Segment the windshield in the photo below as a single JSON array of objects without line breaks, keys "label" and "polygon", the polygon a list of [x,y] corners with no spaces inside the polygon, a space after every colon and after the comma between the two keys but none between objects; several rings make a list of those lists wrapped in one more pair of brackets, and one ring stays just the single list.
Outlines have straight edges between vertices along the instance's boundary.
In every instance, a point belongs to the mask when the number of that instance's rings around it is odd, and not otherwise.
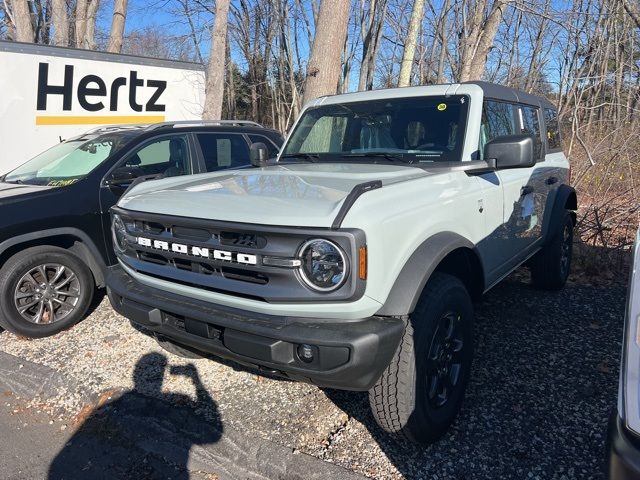
[{"label": "windshield", "polygon": [[4,181],[8,183],[18,183],[53,186],[64,186],[72,184],[85,177],[95,168],[103,162],[114,151],[130,137],[120,132],[116,133],[105,134],[91,139],[85,137],[69,140],[53,147],[38,155],[5,176]]},{"label": "windshield", "polygon": [[468,106],[468,97],[459,95],[402,98],[335,104],[308,109],[301,118],[291,136],[280,158],[281,161],[293,161],[300,159],[307,161],[365,161],[369,162],[398,161],[409,163],[423,163],[461,161]]}]

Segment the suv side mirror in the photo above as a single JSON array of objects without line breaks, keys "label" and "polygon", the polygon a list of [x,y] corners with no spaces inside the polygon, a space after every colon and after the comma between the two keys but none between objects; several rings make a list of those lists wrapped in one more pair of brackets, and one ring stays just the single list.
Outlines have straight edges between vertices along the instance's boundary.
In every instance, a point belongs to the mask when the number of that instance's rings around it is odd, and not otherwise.
[{"label": "suv side mirror", "polygon": [[133,168],[125,166],[121,166],[112,171],[109,177],[106,182],[107,185],[112,186],[120,186],[122,187],[127,186],[133,182],[138,176]]},{"label": "suv side mirror", "polygon": [[509,135],[507,136],[501,136],[494,139],[486,144],[484,150],[484,158],[488,160],[495,160],[495,169],[522,168],[535,166],[533,139],[530,135]]},{"label": "suv side mirror", "polygon": [[257,167],[262,167],[266,166],[269,155],[267,146],[261,142],[251,143],[250,150],[250,161],[252,166]]}]

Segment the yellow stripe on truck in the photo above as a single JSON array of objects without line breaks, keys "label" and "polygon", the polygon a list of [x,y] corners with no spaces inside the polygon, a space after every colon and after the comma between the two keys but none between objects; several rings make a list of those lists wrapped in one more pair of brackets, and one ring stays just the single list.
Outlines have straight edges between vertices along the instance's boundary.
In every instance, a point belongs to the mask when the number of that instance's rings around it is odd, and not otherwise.
[{"label": "yellow stripe on truck", "polygon": [[99,116],[93,115],[75,116],[64,115],[60,116],[35,116],[36,125],[103,125],[126,124],[145,124],[156,123],[165,121],[165,115],[152,115],[108,116]]}]

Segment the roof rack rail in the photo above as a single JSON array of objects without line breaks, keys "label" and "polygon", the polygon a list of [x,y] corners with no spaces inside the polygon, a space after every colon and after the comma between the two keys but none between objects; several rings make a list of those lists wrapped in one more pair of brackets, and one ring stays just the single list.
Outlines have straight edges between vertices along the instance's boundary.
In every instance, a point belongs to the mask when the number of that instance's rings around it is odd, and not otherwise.
[{"label": "roof rack rail", "polygon": [[149,124],[116,124],[112,125],[108,125],[100,126],[85,132],[85,134],[89,134],[102,132],[122,130],[127,130],[144,129],[148,128]]},{"label": "roof rack rail", "polygon": [[162,128],[171,128],[183,126],[221,126],[225,125],[230,126],[247,126],[264,128],[260,123],[247,120],[184,120],[182,121],[174,121],[162,122],[149,125],[146,129],[149,130],[154,130]]}]

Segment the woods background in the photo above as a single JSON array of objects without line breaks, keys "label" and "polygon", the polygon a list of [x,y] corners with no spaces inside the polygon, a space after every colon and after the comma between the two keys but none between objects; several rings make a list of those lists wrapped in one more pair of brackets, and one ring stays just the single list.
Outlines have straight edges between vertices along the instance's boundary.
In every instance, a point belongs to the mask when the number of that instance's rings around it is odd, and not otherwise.
[{"label": "woods background", "polygon": [[0,38],[21,41],[194,61],[207,65],[205,118],[251,119],[287,133],[305,101],[320,95],[359,90],[484,79],[546,96],[559,107],[564,146],[572,165],[572,182],[579,192],[578,239],[580,271],[588,275],[605,272],[612,277],[622,268],[637,227],[640,202],[636,191],[640,172],[640,0],[629,0],[217,0],[171,0],[146,2],[121,0],[2,0],[0,7]]}]

